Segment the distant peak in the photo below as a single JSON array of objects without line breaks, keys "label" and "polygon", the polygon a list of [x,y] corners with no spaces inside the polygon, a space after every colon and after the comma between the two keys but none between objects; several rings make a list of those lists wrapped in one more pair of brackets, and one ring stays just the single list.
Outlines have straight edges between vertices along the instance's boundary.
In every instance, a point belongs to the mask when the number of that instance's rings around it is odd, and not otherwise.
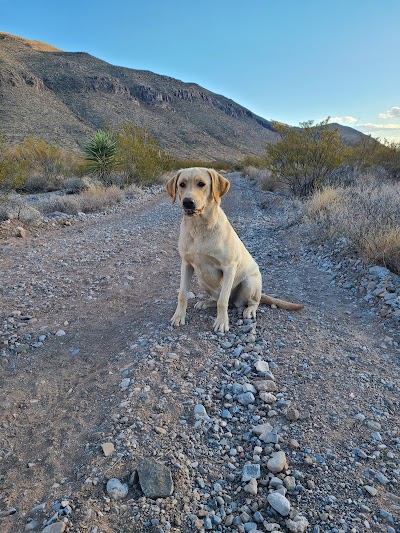
[{"label": "distant peak", "polygon": [[0,32],[0,39],[8,39],[17,41],[26,45],[33,49],[44,52],[59,52],[63,50],[61,50],[51,45],[38,41],[34,40],[30,40],[5,32]]}]

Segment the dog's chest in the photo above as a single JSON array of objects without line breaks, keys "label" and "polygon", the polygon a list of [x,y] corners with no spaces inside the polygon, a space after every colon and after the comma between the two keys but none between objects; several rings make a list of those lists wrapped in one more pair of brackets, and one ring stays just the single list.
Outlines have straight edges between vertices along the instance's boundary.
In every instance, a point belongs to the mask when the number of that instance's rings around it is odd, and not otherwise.
[{"label": "dog's chest", "polygon": [[187,262],[195,266],[208,265],[219,268],[224,263],[226,254],[223,241],[219,237],[219,235],[212,232],[209,234],[202,232],[184,232],[180,234],[179,245],[180,256]]}]

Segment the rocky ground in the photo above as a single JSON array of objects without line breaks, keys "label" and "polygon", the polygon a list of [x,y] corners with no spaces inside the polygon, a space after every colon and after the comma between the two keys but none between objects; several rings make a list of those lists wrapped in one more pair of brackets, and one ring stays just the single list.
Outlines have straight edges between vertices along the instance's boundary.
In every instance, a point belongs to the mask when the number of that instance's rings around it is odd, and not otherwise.
[{"label": "rocky ground", "polygon": [[0,493],[0,532],[30,531],[90,533],[228,531],[354,532],[379,531],[394,533],[400,530],[400,484],[399,363],[398,278],[381,269],[373,269],[343,255],[343,241],[335,251],[311,246],[306,228],[287,222],[291,204],[279,195],[263,193],[237,175],[232,175],[232,189],[222,203],[234,226],[262,269],[265,292],[306,304],[299,313],[261,307],[256,321],[242,320],[233,309],[230,314],[232,329],[226,336],[212,333],[213,310],[194,311],[194,302],[203,296],[194,284],[188,324],[175,330],[168,325],[175,308],[179,281],[178,232],[180,213],[163,191],[143,195],[107,213],[47,222],[46,227],[28,231],[26,238],[13,237],[12,224],[0,246],[1,348]]}]

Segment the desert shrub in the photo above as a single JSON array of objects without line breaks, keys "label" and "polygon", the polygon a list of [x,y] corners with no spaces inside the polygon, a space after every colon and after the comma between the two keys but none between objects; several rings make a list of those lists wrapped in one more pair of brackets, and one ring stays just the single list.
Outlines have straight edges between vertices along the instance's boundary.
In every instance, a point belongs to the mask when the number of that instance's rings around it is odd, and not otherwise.
[{"label": "desert shrub", "polygon": [[108,207],[121,203],[125,199],[124,194],[119,187],[111,186],[109,187],[100,187],[89,189],[77,195],[55,195],[49,198],[41,200],[35,204],[37,209],[44,214],[48,214],[54,212],[59,212],[73,215],[80,212],[89,213],[103,210]]},{"label": "desert shrub", "polygon": [[83,150],[86,163],[86,170],[88,173],[93,175],[107,185],[112,185],[112,173],[116,168],[118,164],[117,153],[117,142],[114,132],[103,130],[98,130],[94,135],[90,137],[84,146]]},{"label": "desert shrub", "polygon": [[27,202],[25,199],[18,195],[12,194],[4,201],[0,203],[0,220],[15,219],[20,221],[24,224],[33,224],[39,222],[42,218],[41,213]]},{"label": "desert shrub", "polygon": [[262,172],[259,168],[251,165],[250,165],[243,168],[242,173],[243,176],[251,180],[257,180],[261,178]]},{"label": "desert shrub", "polygon": [[97,188],[101,188],[102,184],[98,181],[94,179],[87,176],[81,177],[75,177],[65,178],[63,185],[64,190],[66,194],[79,194],[84,191]]},{"label": "desert shrub", "polygon": [[60,189],[63,185],[64,177],[79,173],[82,165],[82,159],[79,155],[72,152],[68,152],[60,149],[47,143],[43,140],[30,137],[19,145],[8,146],[8,152],[19,172],[20,178],[13,188],[26,192],[36,193],[39,192],[46,192]]},{"label": "desert shrub", "polygon": [[38,174],[49,181],[60,175],[62,175],[65,169],[65,160],[63,152],[59,149],[50,145],[41,139],[37,139],[30,136],[27,140],[14,147],[14,154],[16,158],[25,169],[28,175],[34,174]]},{"label": "desert shrub", "polygon": [[131,122],[126,122],[121,125],[121,130],[115,132],[117,143],[119,169],[124,176],[126,184],[137,183],[151,184],[158,181],[159,177],[165,169],[170,166],[170,158],[168,154],[162,150],[155,139],[146,129],[136,125]]},{"label": "desert shrub", "polygon": [[84,192],[78,197],[80,201],[80,211],[85,212],[94,212],[123,202],[125,198],[123,191],[119,187],[111,186],[112,187],[90,189]]},{"label": "desert shrub", "polygon": [[314,126],[312,121],[300,123],[301,128],[296,128],[280,123],[274,123],[274,127],[279,136],[278,142],[268,143],[266,149],[267,166],[277,180],[281,181],[287,185],[289,189],[295,196],[306,197],[322,186],[328,175],[336,169],[345,161],[346,149],[339,136],[338,129],[328,126],[328,119]]},{"label": "desert shrub", "polygon": [[351,242],[353,249],[366,260],[385,265],[396,273],[400,273],[400,209],[400,189],[397,184],[374,182],[366,183],[361,182],[357,185],[346,188],[330,188],[315,192],[306,204],[305,209],[306,218],[314,227],[317,235],[322,239],[336,239],[344,236]]},{"label": "desert shrub", "polygon": [[394,272],[400,274],[400,226],[395,227],[388,225],[381,228],[376,228],[361,242],[361,254],[370,260],[375,263],[379,263],[384,265]]},{"label": "desert shrub", "polygon": [[342,197],[344,192],[342,188],[336,188],[329,186],[314,192],[314,193],[307,203],[307,215],[312,219],[317,219],[326,215],[326,213],[333,209],[340,209],[343,203]]},{"label": "desert shrub", "polygon": [[41,174],[36,174],[26,177],[22,185],[17,189],[27,193],[34,193],[49,192],[59,190],[63,188],[64,184],[64,179],[60,176],[56,176],[50,179]]},{"label": "desert shrub", "polygon": [[0,134],[0,198],[5,199],[8,192],[20,186],[23,182],[26,176],[24,168],[14,156],[11,148],[7,146],[5,137]]},{"label": "desert shrub", "polygon": [[252,154],[248,154],[234,164],[235,170],[245,171],[243,170],[249,167],[260,168],[266,168],[267,164],[266,158],[262,157]]},{"label": "desert shrub", "polygon": [[260,185],[262,190],[266,191],[275,192],[281,192],[285,190],[284,184],[277,179],[268,169],[251,166],[246,166],[242,171],[242,175],[247,178],[251,180],[257,181]]},{"label": "desert shrub", "polygon": [[400,143],[390,142],[385,140],[379,141],[377,139],[365,135],[360,137],[359,141],[348,148],[347,162],[354,167],[355,170],[364,173],[372,170],[374,175],[398,181],[400,180]]},{"label": "desert shrub", "polygon": [[45,215],[51,213],[55,212],[59,212],[69,214],[76,214],[80,212],[78,200],[77,201],[78,196],[67,196],[55,195],[51,197],[39,200],[35,205],[38,210]]}]

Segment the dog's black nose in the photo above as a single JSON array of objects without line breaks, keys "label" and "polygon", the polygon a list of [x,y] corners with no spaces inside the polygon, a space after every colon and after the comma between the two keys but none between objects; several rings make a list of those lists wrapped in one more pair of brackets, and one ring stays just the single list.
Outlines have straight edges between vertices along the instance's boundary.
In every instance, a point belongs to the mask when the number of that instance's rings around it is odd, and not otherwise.
[{"label": "dog's black nose", "polygon": [[195,208],[195,204],[193,200],[189,198],[184,198],[182,202],[184,208],[187,209],[193,209]]}]

